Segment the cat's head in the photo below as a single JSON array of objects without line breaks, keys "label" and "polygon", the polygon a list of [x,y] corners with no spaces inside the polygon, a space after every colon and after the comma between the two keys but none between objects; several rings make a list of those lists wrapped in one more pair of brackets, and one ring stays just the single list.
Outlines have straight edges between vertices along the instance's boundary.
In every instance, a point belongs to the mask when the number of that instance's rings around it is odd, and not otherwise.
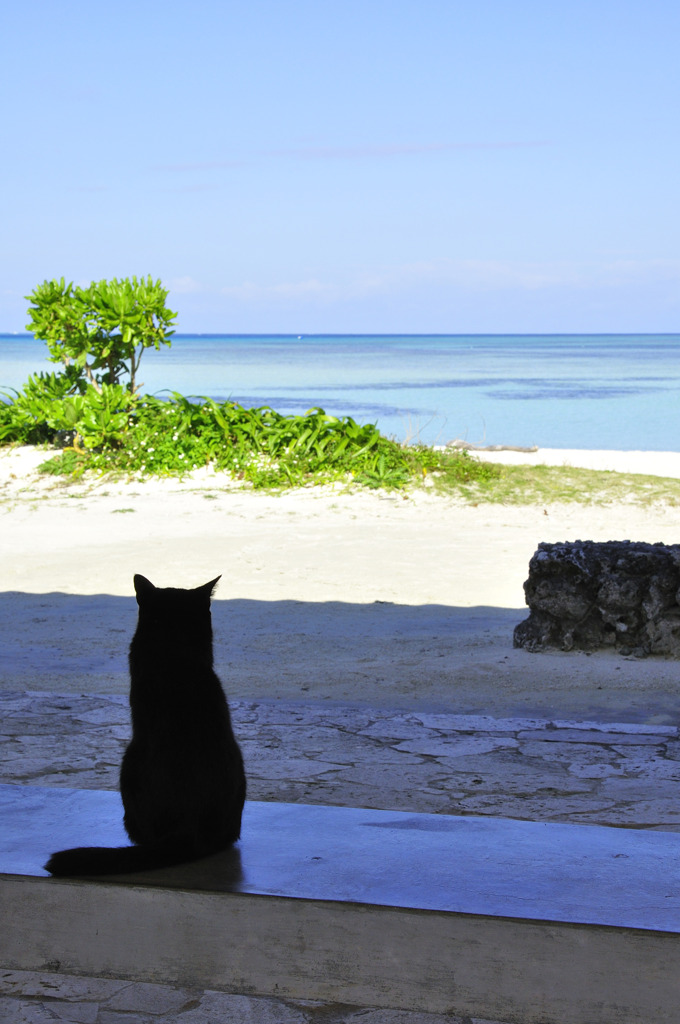
[{"label": "cat's head", "polygon": [[145,577],[139,574],[133,576],[138,608],[138,626],[132,642],[137,652],[145,648],[150,655],[156,658],[169,656],[170,651],[176,657],[190,653],[191,657],[212,666],[211,594],[220,577],[194,589],[171,588],[158,588]]},{"label": "cat's head", "polygon": [[202,596],[206,598],[209,603],[211,597],[222,575],[207,583],[191,590],[182,590],[179,588],[158,588],[149,580],[144,576],[140,574],[135,574],[133,579],[137,602],[140,606],[144,603],[163,593],[172,592],[176,594],[182,593]]}]

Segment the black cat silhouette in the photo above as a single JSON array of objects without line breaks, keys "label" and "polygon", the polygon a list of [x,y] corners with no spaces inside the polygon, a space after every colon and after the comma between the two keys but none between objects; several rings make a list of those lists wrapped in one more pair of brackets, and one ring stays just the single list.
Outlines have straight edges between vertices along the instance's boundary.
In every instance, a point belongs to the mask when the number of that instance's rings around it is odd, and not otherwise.
[{"label": "black cat silhouette", "polygon": [[83,847],[55,852],[44,867],[58,876],[115,874],[168,866],[204,857],[230,846],[239,839],[246,786],[242,755],[232,729],[229,707],[219,679],[214,670],[210,600],[219,577],[196,589],[158,588],[142,575],[135,575],[134,584],[139,608],[138,623],[129,650],[132,737],[122,760],[120,779],[125,828],[134,845],[120,848]]}]

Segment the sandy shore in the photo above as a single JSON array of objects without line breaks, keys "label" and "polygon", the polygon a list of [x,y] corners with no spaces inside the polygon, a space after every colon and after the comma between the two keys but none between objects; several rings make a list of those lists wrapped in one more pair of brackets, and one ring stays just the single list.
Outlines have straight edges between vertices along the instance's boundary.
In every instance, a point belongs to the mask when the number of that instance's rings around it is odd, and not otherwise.
[{"label": "sandy shore", "polygon": [[[512,648],[512,629],[526,614],[523,591],[529,559],[540,541],[627,539],[676,543],[680,532],[680,510],[664,503],[645,509],[623,503],[603,507],[564,505],[519,507],[473,506],[422,491],[412,496],[313,488],[274,495],[250,492],[206,471],[193,480],[63,485],[37,475],[35,467],[46,455],[35,449],[0,450],[0,687],[79,692],[124,692],[127,686],[126,649],[136,620],[131,576],[140,571],[159,585],[193,586],[223,574],[214,605],[217,667],[233,697],[313,699],[496,714],[533,713],[587,716],[618,721],[677,722],[680,705],[680,662],[630,659],[614,654],[529,654]],[[680,476],[677,453],[543,452],[554,463],[638,471],[642,456],[647,474]]]},{"label": "sandy shore", "polygon": [[625,473],[632,473],[663,477],[680,478],[680,452],[615,451],[595,450],[567,450],[542,448],[530,453],[506,450],[497,452],[475,452],[473,457],[486,461],[491,461],[505,465],[541,465],[560,466]]}]

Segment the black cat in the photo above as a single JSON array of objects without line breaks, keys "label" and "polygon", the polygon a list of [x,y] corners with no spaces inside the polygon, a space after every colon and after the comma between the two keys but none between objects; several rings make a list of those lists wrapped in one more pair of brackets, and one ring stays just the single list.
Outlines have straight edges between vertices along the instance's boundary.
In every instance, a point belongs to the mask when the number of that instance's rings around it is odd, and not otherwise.
[{"label": "black cat", "polygon": [[139,608],[138,625],[129,649],[132,738],[123,757],[120,776],[125,828],[134,846],[117,848],[85,847],[55,852],[44,868],[58,876],[114,874],[167,866],[203,857],[224,849],[239,839],[246,786],[242,755],[232,730],[229,708],[219,679],[213,668],[210,598],[220,577],[196,589],[157,588],[142,575],[135,575],[134,584]]}]

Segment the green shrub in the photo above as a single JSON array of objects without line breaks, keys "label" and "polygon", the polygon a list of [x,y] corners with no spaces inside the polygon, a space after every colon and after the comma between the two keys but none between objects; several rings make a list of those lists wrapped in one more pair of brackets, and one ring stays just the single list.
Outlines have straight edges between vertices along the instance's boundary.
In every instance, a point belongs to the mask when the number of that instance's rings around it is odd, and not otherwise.
[{"label": "green shrub", "polygon": [[37,338],[46,341],[51,361],[60,362],[84,378],[98,391],[102,384],[117,385],[125,374],[128,378],[127,389],[133,394],[137,392],[136,376],[144,349],[153,345],[158,350],[162,344],[170,345],[171,325],[177,314],[166,308],[167,289],[149,277],[104,280],[82,287],[66,284],[64,279],[45,281],[26,297],[32,304],[27,311],[30,319],[27,329]]},{"label": "green shrub", "polygon": [[52,441],[60,431],[74,431],[88,448],[120,444],[129,424],[129,419],[135,400],[123,386],[102,384],[97,388],[88,384],[74,372],[68,370],[62,374],[46,373],[31,375],[22,391],[14,391],[14,398],[6,392],[1,392],[6,400],[0,406],[0,442],[39,443]]},{"label": "green shrub", "polygon": [[[166,401],[152,395],[133,399],[129,394],[108,388],[100,395],[87,388],[75,424],[81,440],[76,459],[70,451],[49,461],[47,472],[82,473],[84,469],[140,475],[183,475],[198,467],[210,465],[258,488],[280,488],[342,480],[373,488],[402,488],[422,481],[428,473],[463,480],[487,478],[498,472],[494,467],[477,463],[462,452],[440,452],[424,447],[405,447],[383,436],[374,425],[360,425],[350,417],[334,417],[315,407],[302,416],[285,416],[266,406],[251,410],[231,401],[220,403],[208,398],[192,400],[174,392]],[[64,400],[74,409],[74,398]]]},{"label": "green shrub", "polygon": [[57,430],[71,428],[69,420],[72,411],[69,404],[80,392],[79,374],[73,367],[61,374],[43,372],[31,375],[21,391],[0,392],[4,399],[0,406],[0,442],[40,443],[51,440]]}]

